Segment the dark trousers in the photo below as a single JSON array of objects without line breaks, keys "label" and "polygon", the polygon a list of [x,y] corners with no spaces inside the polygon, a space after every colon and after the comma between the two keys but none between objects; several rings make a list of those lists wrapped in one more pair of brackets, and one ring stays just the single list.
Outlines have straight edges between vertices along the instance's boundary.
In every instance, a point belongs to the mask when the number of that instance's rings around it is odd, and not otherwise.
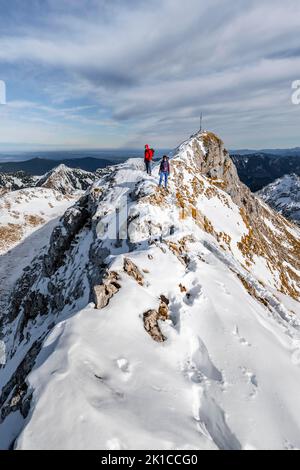
[{"label": "dark trousers", "polygon": [[147,174],[151,175],[152,169],[152,162],[150,160],[146,160],[145,158],[145,162],[146,170]]}]

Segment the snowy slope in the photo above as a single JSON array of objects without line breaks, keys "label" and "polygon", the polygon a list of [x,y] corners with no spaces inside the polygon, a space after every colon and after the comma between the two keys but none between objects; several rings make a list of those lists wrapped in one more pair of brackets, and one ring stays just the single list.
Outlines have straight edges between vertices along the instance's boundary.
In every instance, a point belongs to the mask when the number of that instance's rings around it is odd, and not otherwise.
[{"label": "snowy slope", "polygon": [[32,233],[48,221],[61,215],[76,199],[70,196],[66,197],[54,190],[42,188],[27,188],[10,192],[0,197],[0,254],[5,252],[9,249],[16,245],[27,236]]},{"label": "snowy slope", "polygon": [[[92,304],[69,320],[60,323],[48,338],[40,355],[35,369],[29,378],[30,386],[34,389],[33,412],[28,418],[28,423],[17,442],[17,448],[32,449],[130,449],[134,448],[181,449],[299,448],[300,407],[298,398],[300,371],[291,359],[295,329],[273,312],[272,314],[250,297],[235,275],[209,251],[202,248],[201,255],[205,261],[194,260],[193,272],[185,273],[183,265],[156,247],[150,249],[151,261],[143,253],[131,257],[141,268],[150,270],[146,277],[147,288],[139,287],[129,278],[122,276],[120,292],[105,309],[95,311]],[[154,342],[142,328],[141,312],[156,306],[162,292],[170,299],[171,318],[160,327],[168,340],[163,344]],[[192,293],[188,300],[179,288],[180,282]],[[297,304],[298,319],[300,312]]]},{"label": "snowy slope", "polygon": [[63,164],[60,164],[52,170],[44,175],[36,182],[36,186],[42,186],[40,187],[50,188],[60,192],[63,194],[71,194],[78,191],[86,190],[97,178],[93,173],[87,172],[83,170],[74,168],[70,168]]},{"label": "snowy slope", "polygon": [[17,449],[130,449],[134,448],[159,449],[268,449],[300,448],[299,360],[300,308],[299,300],[300,234],[296,228],[254,196],[239,181],[234,167],[220,140],[210,132],[193,136],[175,151],[171,163],[172,173],[169,192],[157,189],[157,167],[152,178],[145,175],[142,161],[135,159],[115,167],[92,186],[73,208],[68,209],[54,230],[48,247],[35,259],[17,283],[2,329],[7,351],[7,364],[0,372],[1,396],[0,445],[4,448],[14,445]]},{"label": "snowy slope", "polygon": [[258,192],[257,194],[268,204],[274,209],[290,220],[296,223],[300,224],[300,177],[295,174],[290,174],[278,179]]}]

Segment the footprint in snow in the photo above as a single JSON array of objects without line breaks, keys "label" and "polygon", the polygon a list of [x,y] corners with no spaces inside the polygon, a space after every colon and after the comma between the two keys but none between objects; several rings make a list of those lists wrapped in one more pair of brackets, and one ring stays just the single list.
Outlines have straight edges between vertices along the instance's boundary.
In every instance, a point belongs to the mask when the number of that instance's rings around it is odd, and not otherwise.
[{"label": "footprint in snow", "polygon": [[189,272],[196,272],[198,267],[197,262],[195,259],[193,259],[189,262],[188,267]]},{"label": "footprint in snow", "polygon": [[247,377],[249,385],[253,386],[252,387],[252,390],[250,394],[251,397],[255,397],[257,393],[258,385],[258,383],[256,375],[250,370],[244,367],[243,366],[242,371],[245,377]]},{"label": "footprint in snow", "polygon": [[127,359],[122,357],[122,358],[117,359],[116,363],[117,363],[118,368],[124,373],[129,373],[129,365],[130,365],[128,360]]},{"label": "footprint in snow", "polygon": [[180,330],[180,323],[182,310],[182,306],[181,299],[175,298],[177,297],[172,297],[170,300],[169,306],[170,318],[175,329],[179,332]]},{"label": "footprint in snow", "polygon": [[202,292],[202,288],[200,284],[199,284],[197,280],[194,280],[192,284],[193,286],[186,294],[183,300],[187,305],[192,306],[197,299],[201,296]]},{"label": "footprint in snow", "polygon": [[239,341],[243,346],[247,346],[250,347],[251,345],[252,344],[248,342],[244,337],[240,336],[238,326],[236,325],[232,334],[237,337]]},{"label": "footprint in snow", "polygon": [[227,289],[224,283],[217,281],[216,282],[216,283],[221,289],[223,293],[230,296],[231,295],[229,291]]}]

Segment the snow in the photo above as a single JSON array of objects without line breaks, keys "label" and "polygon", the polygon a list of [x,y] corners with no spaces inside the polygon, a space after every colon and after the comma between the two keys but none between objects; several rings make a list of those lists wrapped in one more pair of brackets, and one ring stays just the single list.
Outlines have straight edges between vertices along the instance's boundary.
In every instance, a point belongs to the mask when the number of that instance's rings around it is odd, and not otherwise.
[{"label": "snow", "polygon": [[26,237],[17,245],[1,255],[0,272],[0,312],[2,309],[2,304],[7,300],[12,289],[15,283],[22,273],[24,267],[28,266],[35,257],[40,254],[42,248],[48,244],[53,228],[58,222],[58,216],[44,225],[41,226]]},{"label": "snow", "polygon": [[[67,208],[75,202],[79,195],[66,197],[54,190],[43,188],[27,188],[7,193],[0,198],[0,226],[4,227],[11,224],[16,226],[16,233],[20,225],[20,238],[16,241],[8,241],[0,245],[0,253],[5,253],[9,249],[18,244],[22,240],[40,228],[44,224],[52,219],[56,218],[65,212]],[[37,221],[34,225],[28,222],[28,217],[35,217]]]},{"label": "snow", "polygon": [[36,185],[42,187],[55,189],[63,194],[73,194],[79,191],[86,190],[97,178],[95,174],[88,172],[78,168],[70,168],[63,164],[61,164],[56,167],[37,180]]},{"label": "snow", "polygon": [[275,287],[278,280],[277,276],[272,272],[271,272],[269,267],[265,259],[256,255],[254,255],[253,260],[253,262],[251,270],[252,273],[256,278],[269,286]]},{"label": "snow", "polygon": [[[161,203],[152,203],[150,198],[161,194],[157,189],[158,166],[153,167],[153,177],[145,176],[143,159],[132,159],[113,168],[107,191],[102,179],[92,185],[91,191],[104,191],[93,222],[101,220],[97,236],[86,227],[80,234],[72,259],[55,274],[59,283],[63,272],[66,279],[71,279],[77,268],[85,266],[92,242],[98,243],[110,253],[105,260],[110,270],[118,273],[121,287],[105,308],[98,310],[90,303],[88,286],[72,309],[66,305],[57,317],[36,320],[30,342],[45,334],[43,345],[27,381],[32,397],[30,412],[23,423],[18,411],[11,413],[0,428],[0,447],[7,448],[15,436],[15,449],[288,449],[300,449],[300,404],[299,400],[300,366],[300,303],[278,291],[278,272],[271,271],[265,258],[254,255],[253,262],[245,266],[245,258],[239,248],[239,243],[248,231],[238,207],[225,192],[214,186],[210,196],[204,192],[198,195],[195,206],[201,215],[209,220],[216,234],[224,233],[230,237],[228,244],[209,233],[189,214],[183,220],[176,199],[176,184],[172,175],[168,192]],[[169,300],[169,319],[158,324],[167,341],[156,343],[144,328],[143,314],[151,309],[158,309],[161,294]],[[129,239],[122,239],[118,245],[107,227],[115,218],[116,207],[122,207],[124,200],[127,204],[125,222],[130,215]],[[24,341],[14,357],[1,372],[2,385],[31,346]],[[125,255],[135,264],[144,277],[144,284],[140,285],[123,270]],[[194,137],[175,150],[172,158],[189,159]],[[177,245],[186,237],[183,256],[177,255],[170,245]],[[208,179],[197,174],[205,189],[212,187]],[[188,185],[192,175],[183,171],[183,182]],[[127,198],[129,194],[144,194],[140,200]],[[47,278],[43,278],[39,286],[40,291],[46,288]],[[46,232],[36,244],[41,247],[47,237]],[[24,256],[25,245],[18,245],[20,257]],[[266,218],[267,227],[273,231],[273,224]],[[47,333],[51,320],[57,324]],[[11,283],[16,274],[13,269]]]},{"label": "snow", "polygon": [[[0,254],[1,258],[0,269],[0,316],[6,314],[8,300],[16,282],[23,272],[23,269],[31,263],[33,259],[39,255],[44,247],[48,245],[51,234],[61,215],[76,201],[76,197],[65,197],[53,190],[41,188],[28,188],[7,193],[4,197],[0,198],[0,227],[4,227],[9,224],[21,226],[20,237],[19,241],[7,241],[0,238]],[[40,217],[37,224],[34,226],[25,221],[28,216]]]},{"label": "snow", "polygon": [[[298,398],[300,368],[291,361],[293,347],[292,328],[287,322],[283,328],[263,306],[252,299],[234,274],[210,252],[203,250],[206,263],[199,261],[194,264],[194,271],[186,273],[184,268],[174,255],[163,253],[159,247],[153,247],[146,252],[130,253],[131,259],[142,269],[150,270],[145,276],[148,287],[140,287],[123,272],[121,282],[122,288],[106,308],[98,312],[92,303],[72,318],[57,325],[46,341],[35,368],[28,379],[34,393],[34,405],[32,414],[16,445],[17,449],[110,449],[113,441],[117,449],[247,449],[275,449],[290,446],[299,449],[300,404]],[[163,292],[170,300],[171,320],[161,325],[163,332],[168,338],[164,344],[156,343],[144,332],[141,315],[145,310],[157,307],[158,298]],[[178,287],[180,282],[192,292],[192,299],[188,303]],[[121,259],[117,256],[111,269],[121,269]],[[284,379],[279,380],[278,370],[284,371]],[[300,310],[297,302],[297,314],[299,319]]]},{"label": "snow", "polygon": [[300,218],[300,177],[295,174],[287,174],[273,182],[258,192],[258,195],[268,204],[290,220],[299,224]]},{"label": "snow", "polygon": [[282,234],[274,225],[268,218],[264,218],[264,222],[269,228],[272,232],[282,236]]}]

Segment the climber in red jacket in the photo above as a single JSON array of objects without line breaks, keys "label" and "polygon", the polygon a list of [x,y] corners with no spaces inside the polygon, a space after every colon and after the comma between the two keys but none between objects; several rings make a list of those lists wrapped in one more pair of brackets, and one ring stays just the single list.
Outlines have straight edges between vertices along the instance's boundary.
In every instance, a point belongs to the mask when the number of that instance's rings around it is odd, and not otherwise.
[{"label": "climber in red jacket", "polygon": [[144,160],[146,168],[147,174],[149,174],[151,177],[152,171],[152,160],[154,155],[154,151],[151,147],[150,149],[148,144],[146,144],[145,147],[145,151]]}]

